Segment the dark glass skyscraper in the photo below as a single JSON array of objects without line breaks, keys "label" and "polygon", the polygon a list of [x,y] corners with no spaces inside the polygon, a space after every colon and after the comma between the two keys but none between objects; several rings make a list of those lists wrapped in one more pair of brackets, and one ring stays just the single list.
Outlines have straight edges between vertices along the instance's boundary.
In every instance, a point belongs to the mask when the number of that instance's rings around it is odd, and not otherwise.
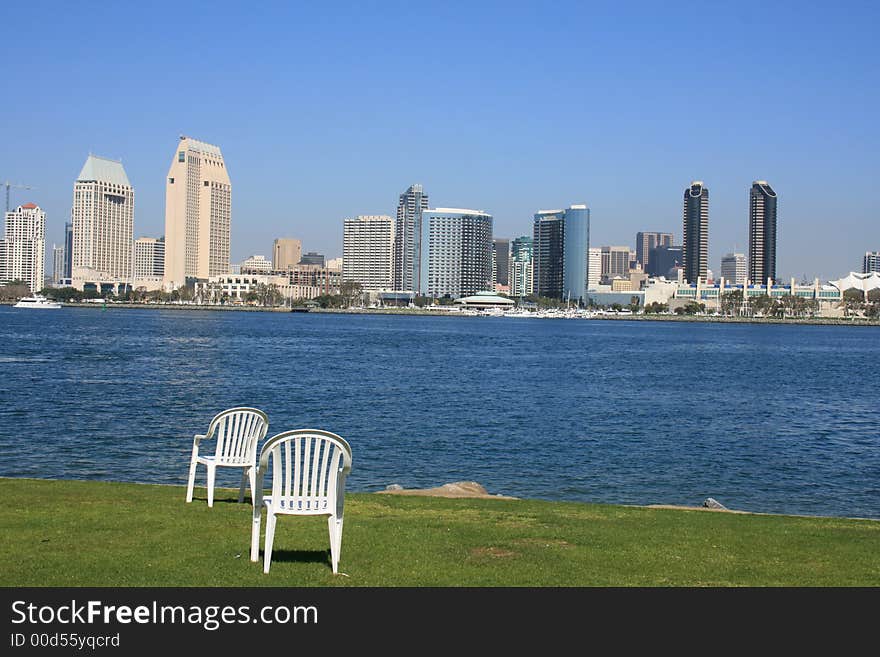
[{"label": "dark glass skyscraper", "polygon": [[65,236],[63,258],[62,278],[71,279],[72,275],[73,236],[73,223],[68,221],[65,225]]},{"label": "dark glass skyscraper", "polygon": [[749,249],[748,276],[749,280],[755,283],[766,284],[767,279],[776,280],[777,215],[777,194],[766,181],[755,181],[752,185],[750,192],[749,231]]},{"label": "dark glass skyscraper", "polygon": [[705,281],[707,277],[708,262],[709,193],[702,181],[695,181],[684,191],[683,220],[683,263],[685,280],[690,283],[696,283],[698,278]]},{"label": "dark glass skyscraper", "polygon": [[424,193],[422,185],[413,183],[399,198],[395,226],[394,272],[393,280],[396,290],[419,291],[422,287],[419,280],[421,262],[422,212],[428,209],[428,195]]},{"label": "dark glass skyscraper", "polygon": [[563,294],[564,232],[564,211],[542,211],[535,214],[533,230],[533,285],[535,294],[544,297],[561,299]]}]

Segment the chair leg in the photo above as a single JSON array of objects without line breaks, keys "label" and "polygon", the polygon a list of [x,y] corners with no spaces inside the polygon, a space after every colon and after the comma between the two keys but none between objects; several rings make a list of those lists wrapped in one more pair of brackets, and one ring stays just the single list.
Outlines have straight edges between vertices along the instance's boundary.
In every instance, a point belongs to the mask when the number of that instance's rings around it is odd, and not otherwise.
[{"label": "chair leg", "polygon": [[239,494],[238,503],[242,503],[244,499],[244,492],[246,483],[247,473],[247,469],[242,469],[242,474],[241,478]]},{"label": "chair leg", "polygon": [[343,518],[337,518],[331,515],[328,519],[328,524],[331,548],[331,558],[332,572],[338,574],[338,565],[341,554],[341,544],[343,525]]},{"label": "chair leg", "polygon": [[248,471],[249,480],[250,480],[251,503],[254,504],[256,503],[255,491],[256,483],[256,468],[251,467]]},{"label": "chair leg", "polygon": [[214,499],[214,486],[216,469],[213,463],[209,463],[207,466],[207,493],[208,507],[212,507]]},{"label": "chair leg", "polygon": [[268,573],[269,571],[273,546],[276,521],[276,515],[267,509],[267,519],[264,546],[264,573]]},{"label": "chair leg", "polygon": [[191,503],[192,501],[194,488],[196,469],[197,465],[197,461],[193,458],[191,462],[189,471],[188,484],[186,496],[186,502]]},{"label": "chair leg", "polygon": [[251,562],[257,562],[259,557],[259,543],[261,519],[261,508],[254,506],[253,513],[251,545],[250,558]]}]

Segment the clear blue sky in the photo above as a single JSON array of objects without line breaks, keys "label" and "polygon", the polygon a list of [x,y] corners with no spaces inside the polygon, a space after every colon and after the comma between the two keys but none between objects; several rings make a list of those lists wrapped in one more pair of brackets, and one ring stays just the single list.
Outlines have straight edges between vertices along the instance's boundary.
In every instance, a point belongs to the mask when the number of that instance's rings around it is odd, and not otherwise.
[{"label": "clear blue sky", "polygon": [[180,133],[221,145],[233,183],[232,259],[235,263],[255,252],[269,256],[273,237],[301,237],[305,249],[341,256],[343,217],[394,212],[398,195],[412,182],[423,183],[433,206],[475,207],[494,214],[496,236],[529,235],[534,211],[586,201],[592,212],[592,245],[633,243],[637,230],[672,231],[680,241],[682,191],[695,178],[710,188],[710,267],[716,270],[724,252],[747,249],[747,194],[753,179],[766,179],[779,191],[779,274],[828,278],[859,268],[864,251],[880,249],[878,102],[880,70],[878,3],[735,2],[553,3],[405,2],[309,3],[47,3],[11,3],[3,9],[0,179],[33,185],[33,192],[12,191],[15,205],[32,199],[46,209],[48,241],[61,241],[74,180],[89,152],[122,159],[136,192],[135,236],[164,233],[164,180]]}]

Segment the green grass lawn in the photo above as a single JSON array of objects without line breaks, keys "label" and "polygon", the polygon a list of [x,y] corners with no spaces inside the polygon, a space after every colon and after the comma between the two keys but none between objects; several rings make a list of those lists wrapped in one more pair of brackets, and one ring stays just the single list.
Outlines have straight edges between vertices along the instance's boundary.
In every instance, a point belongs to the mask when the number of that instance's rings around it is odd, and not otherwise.
[{"label": "green grass lawn", "polygon": [[249,562],[250,504],[236,504],[237,491],[218,489],[214,509],[207,509],[203,488],[197,488],[194,503],[185,504],[183,487],[100,482],[0,479],[0,493],[6,501],[0,509],[0,549],[3,555],[0,586],[541,586],[880,586],[880,521],[759,515],[522,500],[451,499],[370,494],[347,494],[340,574],[332,575],[325,518],[279,518],[271,573],[264,575],[260,564]]}]

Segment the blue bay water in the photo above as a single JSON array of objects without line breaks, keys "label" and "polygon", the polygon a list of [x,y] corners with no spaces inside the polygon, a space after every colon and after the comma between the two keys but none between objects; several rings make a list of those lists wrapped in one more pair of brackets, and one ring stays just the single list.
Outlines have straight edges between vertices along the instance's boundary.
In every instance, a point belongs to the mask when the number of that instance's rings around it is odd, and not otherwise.
[{"label": "blue bay water", "polygon": [[[0,476],[90,479],[185,484],[193,433],[203,433],[215,412],[237,405],[258,406],[270,416],[269,435],[292,428],[323,428],[344,436],[352,445],[355,460],[348,490],[376,491],[393,482],[408,487],[430,487],[461,480],[477,480],[493,493],[544,499],[617,503],[698,505],[711,496],[731,508],[764,512],[880,518],[880,405],[875,377],[880,349],[880,328],[854,327],[321,314],[65,308],[59,311],[0,309]],[[218,476],[219,485],[238,485],[238,472]]]}]

